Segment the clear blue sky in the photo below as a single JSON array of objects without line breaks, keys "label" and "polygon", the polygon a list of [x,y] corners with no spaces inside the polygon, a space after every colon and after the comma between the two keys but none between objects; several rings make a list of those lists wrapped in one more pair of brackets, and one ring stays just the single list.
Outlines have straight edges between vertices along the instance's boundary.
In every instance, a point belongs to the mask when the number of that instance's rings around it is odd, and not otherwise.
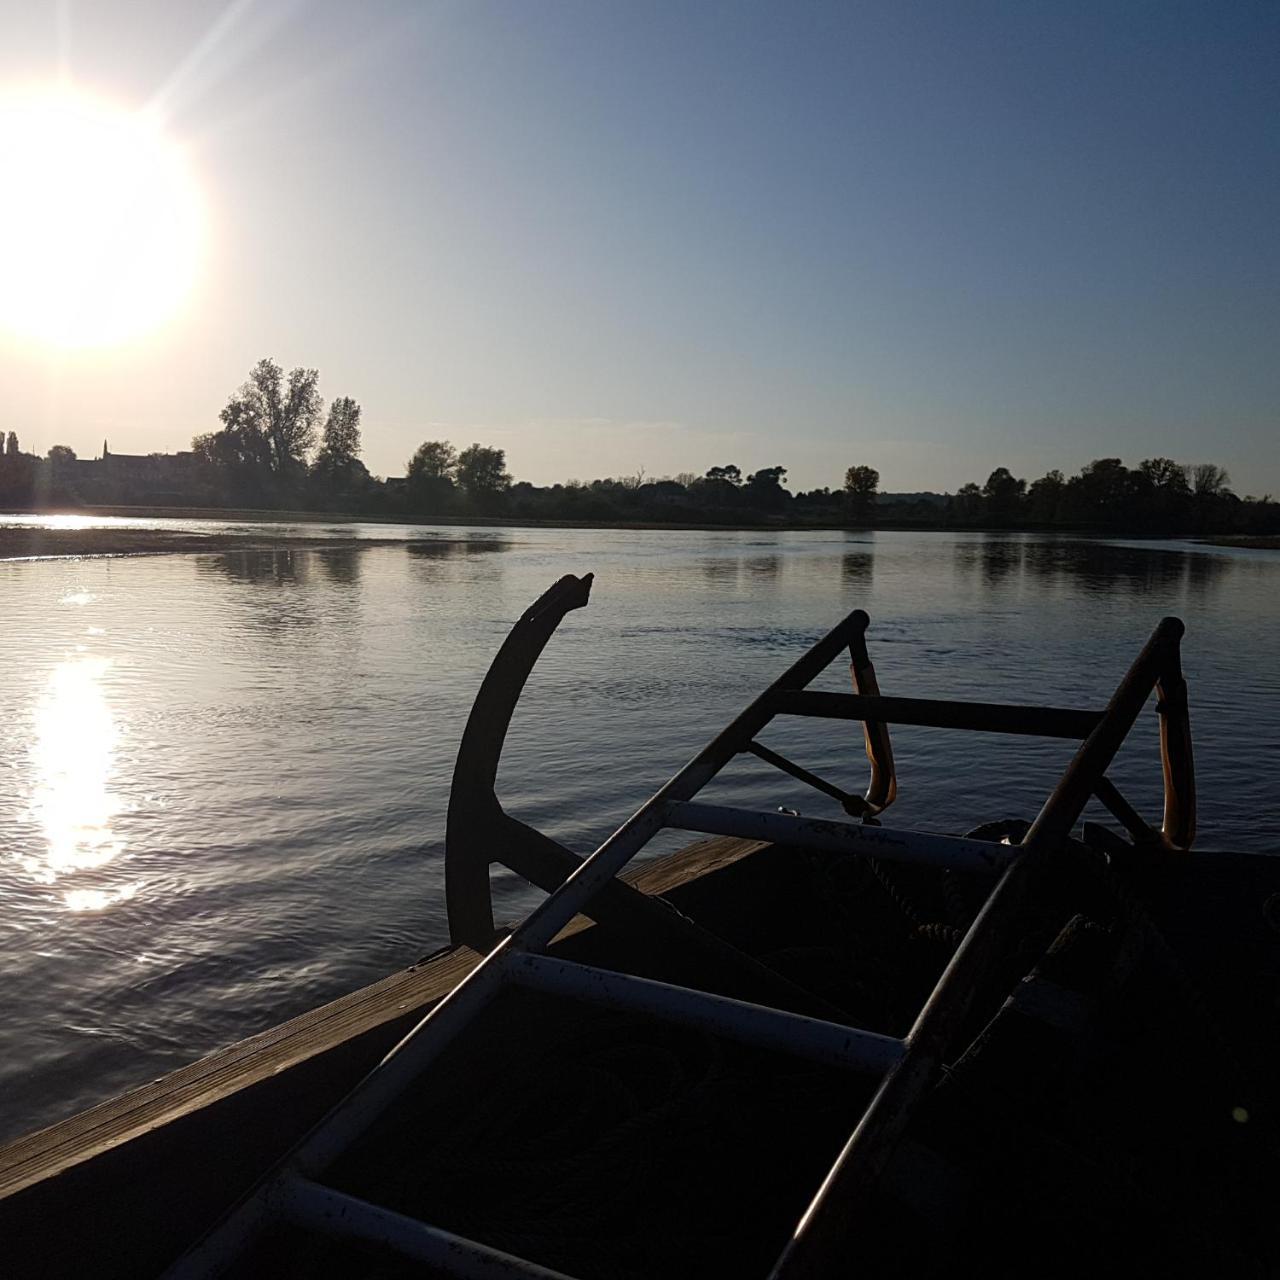
[{"label": "clear blue sky", "polygon": [[1280,492],[1280,5],[1218,2],[744,4],[511,0],[507,3],[172,3],[167,0],[0,0],[0,82],[55,76],[63,63],[77,81],[124,104],[162,103],[171,134],[187,146],[209,209],[209,242],[200,282],[180,316],[154,335],[110,351],[55,354],[7,339],[0,343],[0,424],[41,449],[60,441],[92,455],[106,434],[119,452],[186,447],[260,355],[319,367],[325,395],[351,394],[364,405],[367,464],[393,475],[424,437],[502,444],[517,476],[534,480],[785,464],[793,486],[837,485],[850,462],[876,465],[887,489],[954,489],[1002,464],[1027,477],[1103,455],[1215,460],[1229,467],[1239,493]]}]

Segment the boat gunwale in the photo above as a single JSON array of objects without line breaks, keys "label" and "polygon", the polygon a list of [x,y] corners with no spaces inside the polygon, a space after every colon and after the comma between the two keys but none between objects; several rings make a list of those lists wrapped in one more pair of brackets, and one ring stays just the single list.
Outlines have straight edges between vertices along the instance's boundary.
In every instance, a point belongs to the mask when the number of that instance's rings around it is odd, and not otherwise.
[{"label": "boat gunwale", "polygon": [[[395,973],[204,1056],[157,1079],[0,1146],[0,1204],[35,1185],[305,1063],[356,1038],[398,1020],[419,1017],[457,985],[484,957],[465,945],[448,946]],[[695,881],[771,847],[767,842],[720,837],[698,841],[626,871],[621,878],[652,897]],[[580,915],[556,936],[556,944],[596,926]]]}]

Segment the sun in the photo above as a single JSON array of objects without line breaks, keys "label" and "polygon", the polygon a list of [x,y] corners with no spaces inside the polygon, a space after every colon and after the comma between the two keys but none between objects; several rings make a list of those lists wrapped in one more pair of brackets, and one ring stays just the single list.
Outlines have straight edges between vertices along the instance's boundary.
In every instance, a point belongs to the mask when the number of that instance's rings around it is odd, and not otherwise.
[{"label": "sun", "polygon": [[0,327],[19,337],[67,349],[115,345],[149,332],[174,315],[194,283],[200,261],[204,220],[199,192],[183,152],[146,112],[130,111],[74,89],[61,88],[0,94]]}]

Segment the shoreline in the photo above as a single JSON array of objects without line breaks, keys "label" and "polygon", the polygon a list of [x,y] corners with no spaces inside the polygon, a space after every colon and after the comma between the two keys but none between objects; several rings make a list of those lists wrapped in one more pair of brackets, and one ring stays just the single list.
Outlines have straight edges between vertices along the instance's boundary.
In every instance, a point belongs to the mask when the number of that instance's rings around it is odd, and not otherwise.
[{"label": "shoreline", "polygon": [[[314,523],[462,527],[596,529],[626,529],[661,531],[783,531],[834,530],[867,531],[874,527],[837,522],[817,522],[801,524],[783,524],[768,521],[719,523],[715,522],[544,519],[473,514],[459,515],[410,516],[390,514],[362,514],[242,508],[96,506],[3,512],[2,516],[98,518],[145,520],[204,521],[268,523]],[[888,521],[879,523],[876,528],[934,531],[940,526]]]},{"label": "shoreline", "polygon": [[1280,535],[1205,535],[1194,540],[1212,546],[1232,548],[1267,550],[1280,550]]},{"label": "shoreline", "polygon": [[[873,533],[878,532],[1045,534],[1067,538],[1138,539],[1158,542],[1187,540],[1204,546],[1240,549],[1280,550],[1280,536],[1166,534],[1064,527],[933,525],[887,520],[864,526],[836,523],[790,524],[536,520],[490,516],[441,516],[428,519],[279,510],[133,507],[112,506],[3,514],[29,517],[60,516],[177,522],[200,521],[286,525],[309,524],[350,525],[368,524],[504,530],[531,529],[591,529],[648,532],[752,533],[819,532]],[[466,540],[415,536],[376,538],[353,536],[316,537],[298,531],[286,532],[213,530],[208,532],[162,528],[72,527],[50,528],[37,525],[0,526],[0,561],[162,554],[218,554],[237,551],[350,549],[377,546],[442,546]]]},{"label": "shoreline", "polygon": [[464,538],[404,538],[312,537],[296,534],[275,535],[220,533],[201,534],[149,529],[80,529],[0,528],[0,563],[18,563],[77,559],[134,557],[171,554],[220,554],[309,551],[350,551],[378,547],[398,547],[444,549],[466,545],[472,541]]}]

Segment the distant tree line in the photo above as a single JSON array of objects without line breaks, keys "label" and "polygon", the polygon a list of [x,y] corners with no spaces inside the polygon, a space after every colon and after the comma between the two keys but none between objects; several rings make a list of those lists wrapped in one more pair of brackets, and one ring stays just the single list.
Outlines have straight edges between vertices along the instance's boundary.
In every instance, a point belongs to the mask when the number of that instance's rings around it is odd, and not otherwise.
[{"label": "distant tree line", "polygon": [[373,477],[361,460],[361,406],[348,396],[333,400],[326,414],[315,369],[295,368],[287,374],[272,360],[264,359],[254,366],[247,381],[230,398],[221,413],[222,429],[195,437],[191,446],[203,473],[227,505],[247,507],[286,507],[400,515],[501,515],[504,510],[504,497],[511,484],[503,450],[475,443],[459,452],[447,441],[424,442],[408,462],[404,481]]},{"label": "distant tree line", "polygon": [[984,484],[966,483],[950,501],[951,516],[956,522],[988,524],[997,527],[1017,526],[1098,528],[1160,533],[1216,531],[1269,532],[1280,526],[1280,508],[1267,497],[1241,499],[1232,490],[1228,471],[1214,463],[1184,464],[1165,457],[1147,458],[1131,469],[1119,457],[1095,459],[1070,478],[1055,469],[1029,484],[1002,466],[991,472]]},{"label": "distant tree line", "polygon": [[373,477],[361,460],[361,405],[346,395],[324,406],[317,369],[299,367],[287,372],[271,358],[259,361],[219,413],[220,428],[194,437],[189,453],[116,456],[82,463],[68,446],[54,445],[44,459],[23,452],[12,430],[0,439],[0,504],[23,507],[82,504],[171,505],[310,510],[428,519],[471,515],[526,520],[687,524],[818,526],[1052,528],[1159,533],[1274,533],[1280,530],[1280,506],[1267,496],[1238,498],[1226,470],[1212,463],[1184,464],[1165,457],[1148,458],[1131,469],[1118,458],[1095,459],[1070,478],[1055,469],[1030,483],[999,466],[982,483],[966,483],[954,494],[881,494],[879,471],[863,462],[848,466],[841,487],[792,492],[786,486],[787,468],[777,465],[746,473],[735,464],[711,466],[706,472],[649,478],[642,469],[633,475],[537,486],[510,476],[504,450],[475,442],[460,450],[447,440],[425,440],[407,461],[404,478]]}]

